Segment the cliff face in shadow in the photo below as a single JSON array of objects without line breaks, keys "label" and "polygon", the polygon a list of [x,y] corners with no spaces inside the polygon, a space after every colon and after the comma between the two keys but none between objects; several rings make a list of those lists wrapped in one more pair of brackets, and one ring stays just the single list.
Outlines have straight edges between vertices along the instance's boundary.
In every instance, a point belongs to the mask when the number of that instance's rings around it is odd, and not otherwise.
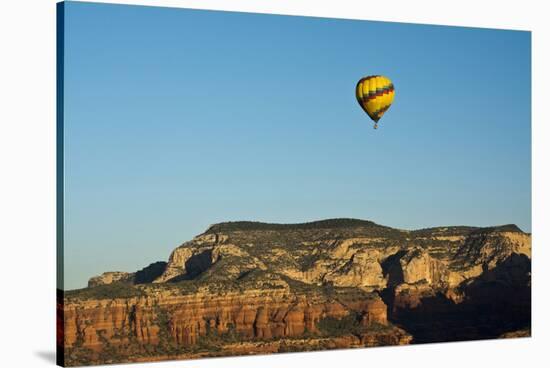
[{"label": "cliff face in shadow", "polygon": [[[389,289],[385,291],[384,299],[392,311],[389,320],[399,325],[414,336],[414,343],[422,343],[469,340],[498,338],[505,333],[524,329],[530,325],[531,317],[531,294],[530,277],[531,261],[526,255],[513,254],[491,269],[486,269],[477,277],[463,283],[454,291],[460,295],[460,300],[457,302],[440,290],[430,290],[414,294]],[[411,303],[412,298],[415,302]]]},{"label": "cliff face in shadow", "polygon": [[530,277],[531,237],[513,225],[487,228],[463,227],[445,227],[408,231],[390,228],[366,220],[336,219],[303,224],[268,224],[252,222],[236,222],[213,225],[204,233],[174,249],[166,262],[158,262],[134,273],[108,272],[90,279],[88,288],[61,293],[58,298],[58,345],[67,365],[172,359],[247,354],[481,339],[530,335],[531,303]]}]

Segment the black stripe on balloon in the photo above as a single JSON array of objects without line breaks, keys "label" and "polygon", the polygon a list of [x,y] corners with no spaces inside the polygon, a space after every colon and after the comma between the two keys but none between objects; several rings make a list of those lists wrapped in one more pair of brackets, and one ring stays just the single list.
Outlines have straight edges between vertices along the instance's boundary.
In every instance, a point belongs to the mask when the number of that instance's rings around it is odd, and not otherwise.
[{"label": "black stripe on balloon", "polygon": [[373,113],[374,116],[378,116],[379,114],[383,113],[389,109],[390,105],[388,105],[384,106],[385,107],[379,109]]},{"label": "black stripe on balloon", "polygon": [[370,92],[366,95],[363,95],[363,101],[367,101],[383,95],[383,94],[388,93],[394,91],[394,87],[392,83],[388,86],[383,88],[378,88],[374,91]]},{"label": "black stripe on balloon", "polygon": [[367,81],[376,77],[378,77],[378,75],[371,75],[373,76],[368,76],[363,78],[359,81],[360,83],[363,82]]}]

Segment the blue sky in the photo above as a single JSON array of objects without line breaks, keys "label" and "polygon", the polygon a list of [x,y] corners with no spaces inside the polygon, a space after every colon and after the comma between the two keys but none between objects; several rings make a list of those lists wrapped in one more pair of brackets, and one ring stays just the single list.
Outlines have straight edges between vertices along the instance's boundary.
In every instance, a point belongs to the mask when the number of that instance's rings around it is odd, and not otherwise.
[{"label": "blue sky", "polygon": [[[166,260],[171,250],[218,221],[245,220],[292,223],[339,217],[366,218],[388,226],[409,229],[446,225],[484,226],[513,223],[531,232],[531,35],[527,32],[329,19],[68,2],[65,10],[65,289],[84,287],[89,277],[109,270],[133,271],[158,260]],[[356,80],[373,73],[391,77],[396,89],[395,101],[376,131],[354,98]]]}]

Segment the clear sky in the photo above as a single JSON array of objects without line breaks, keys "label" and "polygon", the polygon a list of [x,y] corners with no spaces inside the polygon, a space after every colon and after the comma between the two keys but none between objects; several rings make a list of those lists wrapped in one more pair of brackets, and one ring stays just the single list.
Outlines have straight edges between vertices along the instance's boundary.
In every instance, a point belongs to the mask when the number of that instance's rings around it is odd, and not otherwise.
[{"label": "clear sky", "polygon": [[[449,27],[101,4],[68,3],[65,11],[65,289],[84,287],[89,277],[107,271],[135,271],[155,261],[167,259],[171,250],[219,221],[248,220],[291,223],[338,217],[362,218],[397,228],[412,229],[444,225],[484,226],[513,223],[531,232],[531,35],[527,32]],[[363,75],[382,74],[392,78],[396,91],[394,104],[381,120],[377,131],[355,100],[355,84]]]}]

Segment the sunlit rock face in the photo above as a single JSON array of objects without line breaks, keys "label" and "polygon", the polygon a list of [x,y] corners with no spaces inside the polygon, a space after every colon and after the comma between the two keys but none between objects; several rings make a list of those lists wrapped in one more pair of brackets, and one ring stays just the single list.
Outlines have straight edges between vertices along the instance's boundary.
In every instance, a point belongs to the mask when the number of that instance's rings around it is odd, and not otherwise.
[{"label": "sunlit rock face", "polygon": [[382,226],[369,221],[349,219],[335,219],[303,224],[284,225],[249,222],[220,223],[212,226],[204,233],[174,249],[166,262],[156,262],[134,273],[108,272],[90,279],[88,288],[66,292],[58,298],[58,344],[65,355],[65,364],[72,365],[191,358],[195,357],[405,344],[411,343],[522,336],[530,335],[530,276],[531,236],[513,225],[488,228],[446,227],[408,231]]}]

